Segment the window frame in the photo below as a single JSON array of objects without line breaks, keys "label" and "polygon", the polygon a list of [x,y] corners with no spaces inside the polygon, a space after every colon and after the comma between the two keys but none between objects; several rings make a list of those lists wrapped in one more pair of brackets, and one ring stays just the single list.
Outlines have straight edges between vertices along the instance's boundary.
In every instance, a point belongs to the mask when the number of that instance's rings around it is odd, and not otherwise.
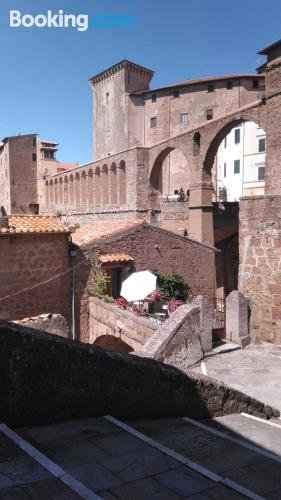
[{"label": "window frame", "polygon": [[[266,152],[266,138],[264,137],[260,138],[258,138],[258,151],[259,153],[263,153]],[[262,142],[264,145],[264,149],[261,149],[260,146]]]},{"label": "window frame", "polygon": [[[189,113],[186,111],[180,113],[180,121],[181,119],[180,123],[183,125],[188,125],[189,123]],[[186,120],[183,120],[183,117],[186,117]]]},{"label": "window frame", "polygon": [[154,117],[150,117],[150,128],[153,129],[157,128],[157,116],[152,116]]},{"label": "window frame", "polygon": [[[241,129],[239,128],[235,128],[234,131],[234,144],[240,144],[241,140]],[[237,134],[238,136],[238,141],[237,138]]]},{"label": "window frame", "polygon": [[[235,161],[234,159],[234,163],[233,165],[234,167],[233,171],[234,175],[240,174],[240,159],[236,159]],[[237,168],[237,164],[238,166],[238,171]]]}]

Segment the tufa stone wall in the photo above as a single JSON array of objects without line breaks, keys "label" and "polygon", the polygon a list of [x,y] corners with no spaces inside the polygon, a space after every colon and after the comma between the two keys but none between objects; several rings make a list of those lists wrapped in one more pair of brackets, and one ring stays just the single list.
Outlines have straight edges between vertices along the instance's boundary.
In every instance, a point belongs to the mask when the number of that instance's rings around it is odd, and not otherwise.
[{"label": "tufa stone wall", "polygon": [[253,341],[260,343],[265,341],[280,344],[281,340],[281,223],[281,196],[266,196],[264,197],[242,198],[240,202],[240,228],[239,235],[240,239],[239,250],[240,257],[239,272],[239,290],[249,298],[251,311],[250,322],[250,333]]},{"label": "tufa stone wall", "polygon": [[132,312],[120,309],[117,305],[107,303],[95,297],[89,297],[89,315],[90,331],[89,342],[94,343],[98,338],[110,335],[115,337],[128,345],[135,351],[139,350],[151,337],[157,329],[157,325],[148,319],[136,316]]},{"label": "tufa stone wall", "polygon": [[256,400],[236,390],[227,387],[206,377],[193,374],[185,374],[175,368],[155,361],[126,354],[107,351],[42,332],[0,321],[0,420],[12,426],[40,425],[62,420],[100,416],[109,414],[118,418],[131,419],[189,416],[200,419],[235,413],[246,412],[264,418],[279,416],[279,411]]},{"label": "tufa stone wall", "polygon": [[[15,233],[13,234],[1,234],[0,241],[0,260],[1,264],[0,273],[0,318],[8,320],[15,320],[50,312],[60,314],[69,319],[70,281],[69,272],[34,289],[17,294],[21,290],[43,282],[58,274],[68,271],[69,263],[68,251],[69,243],[68,234],[64,233],[41,234],[31,233]],[[11,296],[4,300],[1,299],[7,295]]]},{"label": "tufa stone wall", "polygon": [[21,320],[14,322],[23,326],[28,327],[50,333],[67,338],[71,337],[68,324],[66,318],[59,314],[41,314],[41,315],[34,317],[29,318],[25,318]]},{"label": "tufa stone wall", "polygon": [[195,305],[187,304],[178,308],[170,317],[158,330],[155,334],[143,347],[137,354],[146,357],[150,357],[156,360],[170,364],[181,369],[186,369],[202,359],[204,355],[200,335],[201,322],[200,311],[200,307]]}]

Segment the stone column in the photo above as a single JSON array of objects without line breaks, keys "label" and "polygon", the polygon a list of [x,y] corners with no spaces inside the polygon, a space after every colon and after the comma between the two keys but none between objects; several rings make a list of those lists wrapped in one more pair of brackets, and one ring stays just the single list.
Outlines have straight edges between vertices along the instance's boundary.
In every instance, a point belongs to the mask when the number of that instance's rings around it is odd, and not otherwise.
[{"label": "stone column", "polygon": [[214,244],[213,215],[212,195],[213,191],[212,183],[206,182],[201,182],[190,186],[189,221],[189,229],[188,233],[189,237],[200,242],[213,246]]},{"label": "stone column", "polygon": [[232,291],[226,299],[226,338],[228,341],[232,341],[236,343],[241,344],[242,347],[246,347],[250,343],[250,339],[248,325],[248,313],[249,309],[248,302],[244,295],[238,291]]},{"label": "stone column", "polygon": [[201,323],[200,336],[201,344],[204,354],[212,350],[212,340],[213,318],[213,304],[209,301],[207,297],[199,295],[201,296],[196,296],[192,303],[196,305],[200,306],[200,319]]}]

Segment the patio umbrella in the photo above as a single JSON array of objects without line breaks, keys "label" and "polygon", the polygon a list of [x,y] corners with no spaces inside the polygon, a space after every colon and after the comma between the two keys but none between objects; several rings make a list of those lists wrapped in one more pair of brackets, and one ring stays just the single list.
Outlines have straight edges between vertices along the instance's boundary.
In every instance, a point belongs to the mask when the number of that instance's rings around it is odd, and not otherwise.
[{"label": "patio umbrella", "polygon": [[123,282],[120,295],[124,298],[129,302],[138,301],[145,299],[146,297],[156,289],[156,285],[157,277],[149,271],[136,272],[132,274]]}]

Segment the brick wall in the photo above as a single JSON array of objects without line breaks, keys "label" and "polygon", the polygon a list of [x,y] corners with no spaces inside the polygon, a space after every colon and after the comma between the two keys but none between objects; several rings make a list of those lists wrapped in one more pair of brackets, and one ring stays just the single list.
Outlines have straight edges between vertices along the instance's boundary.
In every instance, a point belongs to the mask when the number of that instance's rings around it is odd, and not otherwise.
[{"label": "brick wall", "polygon": [[[8,295],[12,295],[21,290],[44,281],[68,269],[68,234],[13,234],[0,236],[0,298]],[[25,318],[29,316],[36,316],[43,313],[57,313],[61,314],[69,319],[69,303],[70,277],[68,273],[63,276],[42,285],[34,289],[0,301],[0,319],[13,320]]]},{"label": "brick wall", "polygon": [[88,326],[88,297],[91,280],[91,273],[92,265],[88,261],[94,257],[98,246],[102,252],[125,252],[134,258],[135,271],[157,268],[161,273],[168,274],[174,271],[182,275],[184,279],[191,288],[193,295],[205,295],[211,300],[214,296],[215,273],[214,254],[213,249],[153,226],[143,225],[136,230],[132,230],[100,243],[96,242],[84,248],[78,256],[78,260],[88,259],[85,263],[77,268],[76,292],[77,314],[78,329],[80,329],[80,340],[89,341]]}]

